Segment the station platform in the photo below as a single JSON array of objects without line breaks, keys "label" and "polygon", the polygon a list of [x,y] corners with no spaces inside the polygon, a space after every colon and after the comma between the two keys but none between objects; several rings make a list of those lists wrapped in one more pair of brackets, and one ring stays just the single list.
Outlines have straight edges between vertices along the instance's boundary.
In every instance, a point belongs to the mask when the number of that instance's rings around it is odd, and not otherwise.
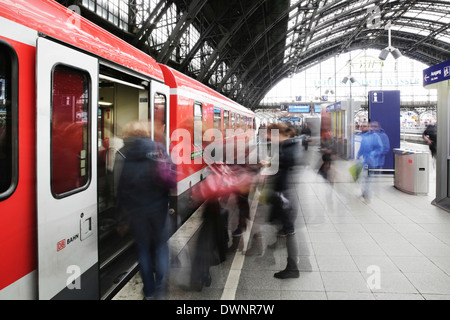
[{"label": "station platform", "polygon": [[[169,240],[172,256],[168,300],[360,300],[413,300],[450,299],[450,214],[432,205],[435,194],[435,173],[430,155],[430,185],[429,194],[425,196],[410,195],[395,189],[393,176],[381,175],[373,179],[372,185],[374,194],[370,201],[361,197],[361,185],[353,181],[349,172],[352,161],[336,160],[334,166],[336,174],[333,186],[316,173],[320,155],[317,147],[312,147],[307,151],[310,165],[300,168],[295,174],[295,191],[298,197],[299,209],[296,225],[296,237],[299,247],[299,261],[300,277],[295,279],[275,279],[274,274],[286,267],[287,252],[285,242],[276,236],[277,229],[266,221],[267,206],[259,201],[258,190],[250,198],[251,215],[252,219],[237,251],[228,253],[226,261],[211,268],[212,284],[198,292],[189,289],[191,258],[194,251],[197,231],[201,223],[201,209]],[[112,300],[142,300],[142,282],[138,273]],[[248,256],[244,254],[252,244],[253,233],[262,231],[264,252],[260,255]],[[230,215],[229,224],[230,236],[237,223],[237,209],[229,204]],[[428,146],[404,143],[401,147],[427,151]],[[270,246],[278,239],[277,247]]]}]

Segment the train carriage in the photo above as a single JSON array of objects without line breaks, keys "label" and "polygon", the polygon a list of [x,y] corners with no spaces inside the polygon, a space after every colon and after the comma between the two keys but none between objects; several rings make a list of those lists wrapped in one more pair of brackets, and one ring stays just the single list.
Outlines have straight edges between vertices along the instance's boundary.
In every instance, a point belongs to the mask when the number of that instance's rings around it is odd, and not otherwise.
[{"label": "train carriage", "polygon": [[[108,299],[137,269],[132,238],[123,222],[123,216],[115,205],[115,197],[123,154],[122,128],[130,121],[142,120],[151,122],[152,138],[161,140],[169,150],[173,147],[170,137],[188,114],[192,115],[190,129],[194,140],[194,121],[202,127],[210,122],[214,126],[214,109],[220,108],[216,118],[231,124],[231,115],[244,119],[247,126],[253,117],[252,112],[236,104],[189,78],[157,63],[154,59],[51,0],[0,0],[0,135],[0,274],[0,299]],[[175,200],[202,179],[199,173],[205,166],[203,159],[199,164],[191,163],[181,165],[177,190],[174,194]],[[203,157],[203,146],[199,144],[192,157]],[[197,110],[201,103],[201,125]],[[181,92],[189,92],[187,97]]]}]

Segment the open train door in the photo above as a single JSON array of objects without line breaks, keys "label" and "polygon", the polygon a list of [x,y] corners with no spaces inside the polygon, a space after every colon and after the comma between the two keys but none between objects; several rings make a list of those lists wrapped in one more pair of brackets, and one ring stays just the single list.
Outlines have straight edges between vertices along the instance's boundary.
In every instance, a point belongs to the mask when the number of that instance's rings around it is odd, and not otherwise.
[{"label": "open train door", "polygon": [[99,299],[98,284],[97,194],[97,114],[98,86],[98,63],[97,59],[44,38],[39,38],[37,42],[37,209],[38,235],[38,282],[39,299]]}]

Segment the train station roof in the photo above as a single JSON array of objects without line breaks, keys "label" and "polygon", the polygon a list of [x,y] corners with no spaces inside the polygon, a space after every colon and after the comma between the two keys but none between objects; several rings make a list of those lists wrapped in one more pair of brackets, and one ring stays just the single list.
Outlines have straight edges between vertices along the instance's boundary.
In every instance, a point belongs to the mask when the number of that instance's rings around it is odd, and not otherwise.
[{"label": "train station roof", "polygon": [[65,6],[79,8],[82,15],[154,57],[158,61],[192,77],[251,109],[256,109],[268,91],[281,80],[333,56],[350,50],[369,48],[383,50],[389,46],[388,28],[391,32],[391,46],[399,50],[404,55],[431,66],[450,59],[450,1],[392,0],[152,0],[58,0]]}]

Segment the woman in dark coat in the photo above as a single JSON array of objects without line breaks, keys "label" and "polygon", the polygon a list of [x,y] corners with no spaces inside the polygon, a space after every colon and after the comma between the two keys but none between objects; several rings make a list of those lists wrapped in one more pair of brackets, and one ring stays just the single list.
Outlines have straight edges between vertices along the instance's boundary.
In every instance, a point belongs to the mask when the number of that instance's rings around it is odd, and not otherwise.
[{"label": "woman in dark coat", "polygon": [[168,226],[168,214],[169,192],[170,186],[161,182],[157,164],[159,160],[171,163],[163,145],[151,140],[148,122],[132,122],[125,127],[123,131],[125,147],[121,151],[126,157],[120,179],[118,191],[118,205],[127,216],[130,222],[138,252],[138,257],[141,274],[144,285],[144,294],[146,299],[164,299],[167,274],[169,269]]}]

